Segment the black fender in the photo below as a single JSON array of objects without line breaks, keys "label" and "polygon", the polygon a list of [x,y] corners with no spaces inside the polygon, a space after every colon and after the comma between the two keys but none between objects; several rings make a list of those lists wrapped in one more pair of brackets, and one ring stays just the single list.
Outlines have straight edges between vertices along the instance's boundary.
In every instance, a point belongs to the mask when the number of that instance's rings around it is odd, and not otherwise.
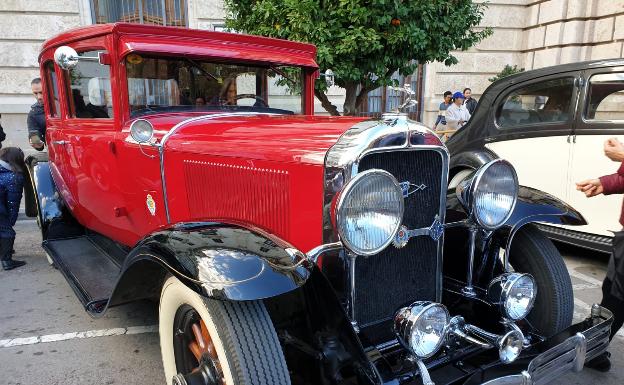
[{"label": "black fender", "polygon": [[449,163],[449,168],[450,172],[448,181],[450,181],[456,173],[463,169],[471,169],[475,170],[484,165],[492,160],[500,158],[499,156],[490,150],[484,147],[478,149],[466,151],[451,155]]},{"label": "black fender", "polygon": [[201,295],[215,299],[236,301],[257,300],[276,296],[293,290],[303,285],[309,277],[313,264],[304,254],[286,242],[274,236],[255,229],[248,229],[239,225],[210,222],[196,222],[192,223],[180,223],[158,231],[148,236],[137,244],[125,259],[121,273],[108,305],[112,306],[138,299],[157,296],[162,282],[166,274],[172,274]]},{"label": "black fender", "polygon": [[[561,225],[586,225],[587,223],[582,214],[560,199],[542,191],[529,187],[523,186],[519,186],[518,199],[511,216],[502,227],[495,231],[511,233],[528,223],[539,222],[543,222]],[[466,219],[467,215],[465,210],[459,201],[454,190],[450,190],[447,194],[447,222],[451,222],[460,221]]]},{"label": "black fender", "polygon": [[27,167],[27,179],[25,182],[25,202],[27,215],[33,217],[37,217],[37,221],[41,230],[43,240],[75,236],[84,234],[84,230],[65,209],[65,205],[53,179],[50,169],[51,165],[48,161],[48,154],[44,152],[30,155],[25,159]]}]

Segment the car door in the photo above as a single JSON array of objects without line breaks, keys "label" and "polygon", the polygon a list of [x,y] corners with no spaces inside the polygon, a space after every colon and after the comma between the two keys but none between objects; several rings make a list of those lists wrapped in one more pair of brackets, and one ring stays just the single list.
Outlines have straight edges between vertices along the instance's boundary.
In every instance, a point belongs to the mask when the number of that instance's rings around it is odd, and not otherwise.
[{"label": "car door", "polygon": [[51,172],[56,183],[59,189],[63,190],[65,185],[61,176],[64,162],[64,148],[59,148],[58,143],[62,135],[62,110],[59,80],[58,76],[59,72],[51,56],[42,58],[44,62],[42,75],[44,95],[44,106],[46,113],[46,138],[40,138],[46,140],[46,144],[51,168]]},{"label": "car door", "polygon": [[72,211],[81,223],[91,229],[120,242],[125,239],[124,231],[131,226],[120,213],[123,202],[119,186],[115,141],[118,132],[115,116],[111,78],[111,66],[98,59],[101,55],[108,57],[104,41],[81,42],[84,46],[75,46],[76,51],[81,58],[75,68],[66,71],[63,88],[67,106],[67,115],[63,125],[61,142],[64,152],[64,178],[69,190],[69,194],[76,203]]},{"label": "car door", "polygon": [[[571,167],[571,178],[573,182],[589,179],[616,172],[620,164],[612,161],[604,155],[603,144],[609,138],[615,137],[624,143],[624,66],[592,69],[585,73],[585,87],[580,105],[578,121],[572,139],[573,145]],[[568,187],[570,196],[569,203],[583,214],[589,225],[574,228],[574,230],[604,236],[612,236],[612,232],[623,228],[619,223],[619,209],[622,203],[622,196],[619,194],[607,196],[602,195],[588,199],[582,193],[575,190],[575,186],[572,182]]]},{"label": "car door", "polygon": [[514,85],[500,95],[495,103],[495,110],[494,114],[496,133],[486,139],[486,147],[502,158],[509,160],[518,172],[519,184],[544,191],[563,200],[568,199],[569,167],[571,146],[570,139],[573,127],[574,106],[578,97],[578,80],[581,72],[568,72],[534,79]]}]

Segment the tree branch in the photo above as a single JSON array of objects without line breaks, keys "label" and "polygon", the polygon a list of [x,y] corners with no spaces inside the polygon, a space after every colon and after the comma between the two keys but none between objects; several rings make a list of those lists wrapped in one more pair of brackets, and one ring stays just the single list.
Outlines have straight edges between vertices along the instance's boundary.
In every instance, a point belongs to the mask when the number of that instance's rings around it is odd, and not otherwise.
[{"label": "tree branch", "polygon": [[336,106],[333,105],[329,100],[325,92],[315,89],[314,92],[315,95],[321,102],[322,107],[333,116],[340,116],[340,114]]}]

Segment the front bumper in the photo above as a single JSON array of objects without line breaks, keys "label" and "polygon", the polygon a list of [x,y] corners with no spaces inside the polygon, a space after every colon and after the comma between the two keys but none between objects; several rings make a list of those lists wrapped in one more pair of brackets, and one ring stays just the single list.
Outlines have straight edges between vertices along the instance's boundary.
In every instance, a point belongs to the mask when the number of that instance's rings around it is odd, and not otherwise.
[{"label": "front bumper", "polygon": [[569,372],[578,372],[582,370],[585,363],[606,351],[609,344],[609,337],[613,316],[610,310],[598,305],[592,305],[591,314],[586,320],[571,327],[551,338],[527,350],[528,356],[523,356],[523,360],[530,360],[526,369],[516,374],[500,375],[505,366],[497,365],[487,368],[472,377],[464,384],[502,385],[538,385],[547,384],[559,377]]}]

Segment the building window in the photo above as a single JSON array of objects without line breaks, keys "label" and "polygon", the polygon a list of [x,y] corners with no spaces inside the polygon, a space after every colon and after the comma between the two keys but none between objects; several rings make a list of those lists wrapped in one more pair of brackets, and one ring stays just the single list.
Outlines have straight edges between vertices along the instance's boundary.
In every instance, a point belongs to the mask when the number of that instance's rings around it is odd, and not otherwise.
[{"label": "building window", "polygon": [[91,0],[91,6],[93,19],[96,24],[119,22],[125,22],[172,26],[187,26],[187,0]]}]

